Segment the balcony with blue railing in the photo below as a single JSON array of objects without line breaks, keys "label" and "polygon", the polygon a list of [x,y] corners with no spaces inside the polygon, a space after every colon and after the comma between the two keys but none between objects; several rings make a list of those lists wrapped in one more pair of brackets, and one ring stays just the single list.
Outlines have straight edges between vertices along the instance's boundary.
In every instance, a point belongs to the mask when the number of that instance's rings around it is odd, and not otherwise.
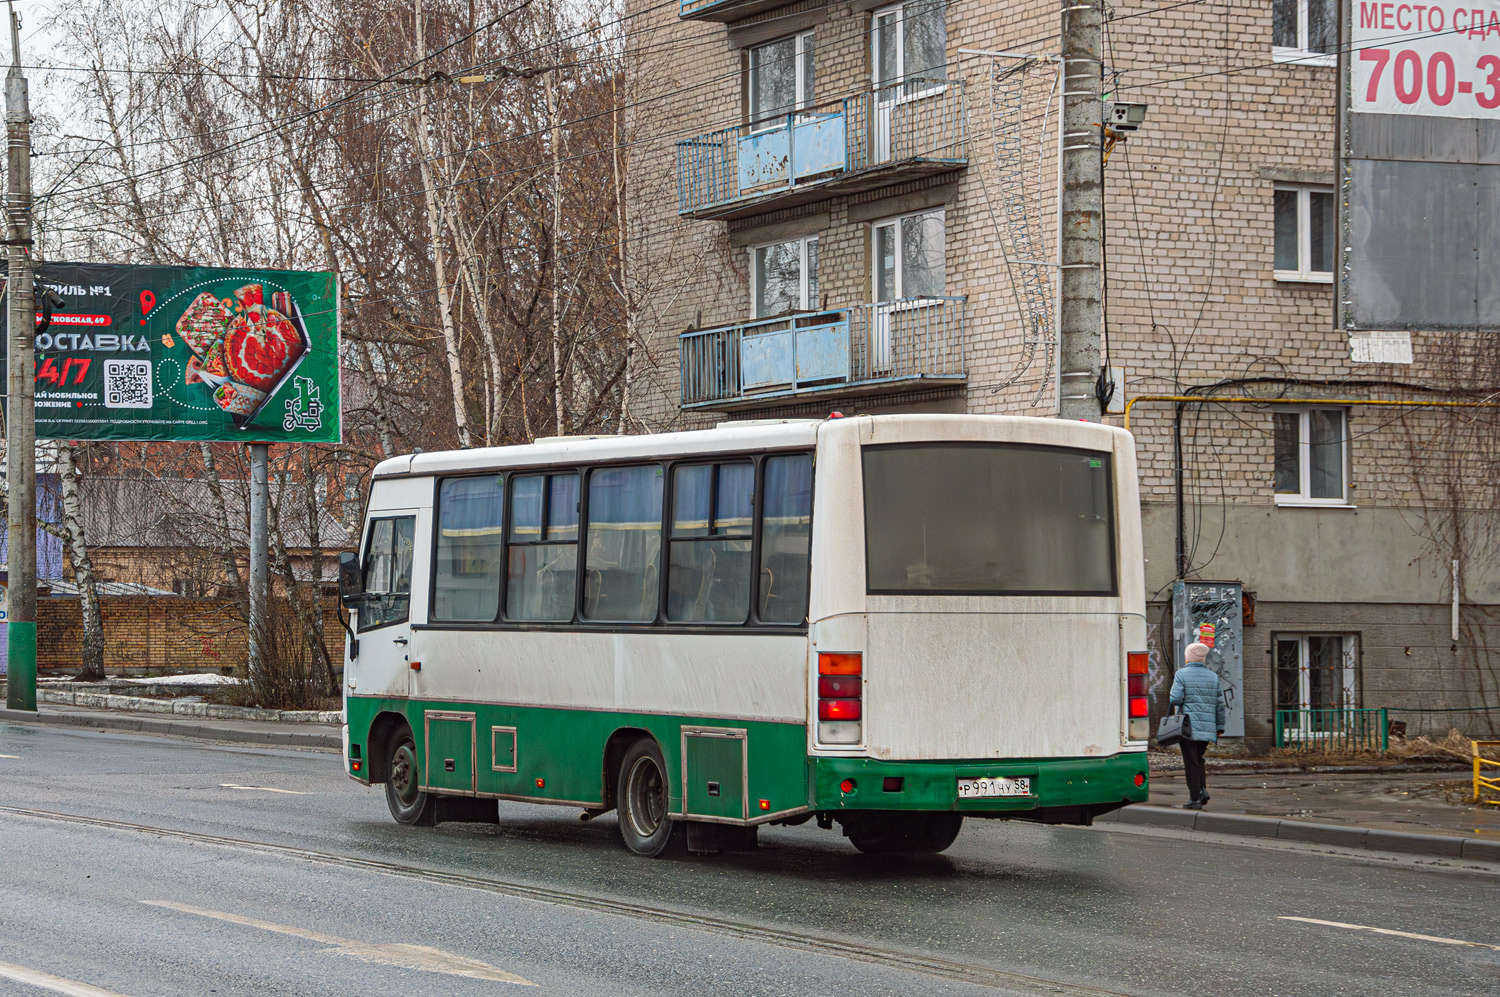
[{"label": "balcony with blue railing", "polygon": [[785,4],[788,0],[680,0],[680,19],[702,20],[727,22],[740,19]]},{"label": "balcony with blue railing", "polygon": [[840,310],[797,313],[703,330],[689,330],[680,336],[681,403],[683,409],[728,410],[752,408],[783,400],[823,395],[846,396],[964,384],[965,378],[965,297],[920,297],[855,306]]},{"label": "balcony with blue railing", "polygon": [[730,127],[678,142],[676,158],[680,215],[705,219],[726,219],[963,168],[967,163],[965,96],[961,81],[909,77],[898,85],[876,88],[839,101],[790,113],[768,122]]}]

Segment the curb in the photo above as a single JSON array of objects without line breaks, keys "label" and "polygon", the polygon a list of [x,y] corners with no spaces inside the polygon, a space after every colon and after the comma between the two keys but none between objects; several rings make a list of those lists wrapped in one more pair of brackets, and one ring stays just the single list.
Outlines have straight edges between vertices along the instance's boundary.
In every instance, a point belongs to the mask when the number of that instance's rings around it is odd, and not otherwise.
[{"label": "curb", "polygon": [[265,731],[245,730],[175,719],[157,719],[150,715],[135,717],[47,713],[0,709],[0,721],[128,731],[132,732],[169,735],[197,739],[249,744],[320,749],[342,749],[342,731],[330,733],[301,730],[273,730]]},{"label": "curb", "polygon": [[1384,852],[1500,863],[1500,841],[1467,836],[1394,831],[1266,817],[1183,810],[1151,805],[1134,804],[1099,818],[1097,822],[1155,826],[1210,833],[1281,840]]},{"label": "curb", "polygon": [[37,690],[37,702],[44,703],[110,710],[202,718],[305,723],[343,723],[341,711],[280,710],[233,706],[200,702],[190,702],[67,690],[44,689]]}]

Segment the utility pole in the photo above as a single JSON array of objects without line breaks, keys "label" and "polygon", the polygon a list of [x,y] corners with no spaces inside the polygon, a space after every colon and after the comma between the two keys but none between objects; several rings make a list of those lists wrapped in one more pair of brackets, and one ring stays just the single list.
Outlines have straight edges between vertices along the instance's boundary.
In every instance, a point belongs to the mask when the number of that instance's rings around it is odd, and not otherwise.
[{"label": "utility pole", "polygon": [[248,672],[253,682],[264,667],[262,638],[268,630],[267,610],[269,573],[269,543],[268,512],[269,508],[268,443],[253,443],[248,445],[250,468],[250,497],[249,576],[248,605]]},{"label": "utility pole", "polygon": [[8,267],[7,279],[8,401],[6,409],[8,517],[8,669],[7,706],[11,709],[36,711],[36,531],[34,372],[35,307],[29,247],[32,243],[28,83],[21,70],[18,16],[7,0],[14,59],[5,84],[5,114],[7,138],[6,240]]},{"label": "utility pole", "polygon": [[1059,347],[1059,418],[1100,422],[1101,412],[1095,388],[1101,369],[1103,200],[1102,165],[1102,0],[1063,0],[1061,27],[1063,73],[1060,214]]}]

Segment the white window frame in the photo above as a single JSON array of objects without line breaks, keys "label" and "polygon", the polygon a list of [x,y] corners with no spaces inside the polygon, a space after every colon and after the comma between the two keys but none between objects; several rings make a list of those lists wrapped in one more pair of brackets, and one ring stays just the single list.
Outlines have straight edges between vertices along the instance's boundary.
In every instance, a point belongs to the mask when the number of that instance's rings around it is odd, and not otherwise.
[{"label": "white window frame", "polygon": [[[1310,682],[1309,677],[1311,669],[1309,643],[1310,638],[1338,637],[1342,642],[1343,667],[1340,678],[1345,701],[1343,709],[1359,709],[1360,696],[1359,681],[1359,635],[1352,633],[1330,632],[1276,632],[1273,638],[1273,672],[1279,672],[1278,645],[1284,641],[1297,641],[1299,646],[1298,675],[1298,708],[1304,710],[1314,709],[1310,704]],[[1281,709],[1280,700],[1279,675],[1272,675],[1278,684],[1275,690],[1277,709]],[[1337,709],[1340,707],[1318,707],[1322,709]]]},{"label": "white window frame", "polygon": [[799,282],[799,308],[803,310],[813,310],[817,304],[811,300],[811,249],[817,242],[819,236],[815,233],[789,239],[772,240],[748,246],[750,285],[750,316],[752,320],[768,317],[758,314],[757,289],[760,283],[758,252],[769,247],[796,243],[798,248]]},{"label": "white window frame", "polygon": [[[883,6],[871,11],[870,31],[871,49],[871,87],[897,91],[892,98],[882,100],[883,103],[903,103],[926,98],[945,92],[947,86],[946,82],[935,82],[931,85],[908,93],[905,83],[910,75],[906,65],[903,23],[905,19],[905,8],[912,4],[904,1]],[[879,76],[880,56],[880,35],[875,25],[883,16],[892,15],[896,16],[896,28],[893,33],[896,49],[896,76],[883,84]],[[947,40],[946,23],[945,18],[945,64]]]},{"label": "white window frame", "polygon": [[[1274,279],[1280,282],[1293,282],[1331,284],[1333,280],[1333,271],[1310,270],[1311,256],[1311,218],[1310,195],[1314,193],[1334,194],[1333,188],[1319,185],[1303,185],[1279,183],[1274,185],[1274,192],[1296,192],[1297,238],[1297,250],[1298,266],[1295,270],[1273,269]],[[1336,232],[1326,234],[1326,238],[1332,239],[1337,248]],[[1273,199],[1273,268],[1274,264],[1274,236],[1275,224]],[[1335,249],[1335,267],[1338,253]]]},{"label": "white window frame", "polygon": [[938,301],[937,297],[908,297],[905,292],[904,269],[904,254],[902,250],[902,233],[901,222],[908,218],[932,215],[938,216],[943,228],[944,270],[944,292],[947,278],[946,255],[948,238],[945,207],[936,207],[885,218],[872,222],[870,226],[870,250],[871,302],[882,303],[879,296],[878,231],[883,228],[892,228],[894,232],[895,254],[895,270],[894,283],[898,293],[890,302],[900,302],[892,310],[903,310],[911,308],[928,307]]},{"label": "white window frame", "polygon": [[[815,81],[807,78],[806,54],[808,41],[814,39],[815,29],[811,29],[788,36],[783,36],[748,48],[745,61],[746,84],[745,92],[746,106],[746,115],[751,135],[784,127],[785,122],[784,115],[757,119],[753,106],[754,82],[753,60],[756,51],[784,42],[790,37],[794,42],[794,99],[792,111],[801,117],[801,113],[811,108],[815,102]],[[816,54],[816,42],[812,47]]]},{"label": "white window frame", "polygon": [[[1295,494],[1275,492],[1274,473],[1275,440],[1273,415],[1272,452],[1273,492],[1275,504],[1282,507],[1355,508],[1349,501],[1350,483],[1350,445],[1348,411],[1341,408],[1325,406],[1311,406],[1303,408],[1274,407],[1281,415],[1294,414],[1299,415],[1298,454],[1299,493]],[[1311,497],[1311,459],[1310,414],[1315,411],[1334,411],[1340,414],[1343,424],[1343,435],[1340,446],[1342,495],[1338,497],[1322,498]]]},{"label": "white window frame", "polygon": [[1294,47],[1272,45],[1272,62],[1324,67],[1337,67],[1337,53],[1314,52],[1307,49],[1309,34],[1309,0],[1273,0],[1273,23],[1274,21],[1274,4],[1281,2],[1297,2],[1297,36],[1299,45]]}]

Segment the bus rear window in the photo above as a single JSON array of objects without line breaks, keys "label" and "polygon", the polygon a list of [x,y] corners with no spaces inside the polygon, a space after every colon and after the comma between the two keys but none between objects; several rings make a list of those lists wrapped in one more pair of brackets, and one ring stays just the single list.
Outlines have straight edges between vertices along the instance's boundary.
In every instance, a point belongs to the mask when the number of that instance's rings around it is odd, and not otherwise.
[{"label": "bus rear window", "polygon": [[1011,444],[932,443],[866,447],[863,452],[868,589],[873,594],[1116,595],[1111,462],[1108,453]]}]

